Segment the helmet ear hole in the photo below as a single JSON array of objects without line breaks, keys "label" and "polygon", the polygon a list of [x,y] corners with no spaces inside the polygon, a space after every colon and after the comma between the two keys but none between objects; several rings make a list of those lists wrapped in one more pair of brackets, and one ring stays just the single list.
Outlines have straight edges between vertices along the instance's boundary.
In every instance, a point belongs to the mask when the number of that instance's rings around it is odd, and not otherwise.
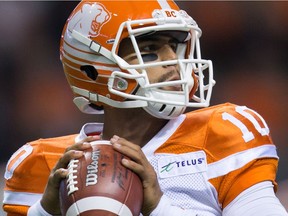
[{"label": "helmet ear hole", "polygon": [[85,73],[90,79],[95,80],[97,79],[98,73],[94,66],[90,65],[82,65],[80,68],[81,71],[85,72]]}]

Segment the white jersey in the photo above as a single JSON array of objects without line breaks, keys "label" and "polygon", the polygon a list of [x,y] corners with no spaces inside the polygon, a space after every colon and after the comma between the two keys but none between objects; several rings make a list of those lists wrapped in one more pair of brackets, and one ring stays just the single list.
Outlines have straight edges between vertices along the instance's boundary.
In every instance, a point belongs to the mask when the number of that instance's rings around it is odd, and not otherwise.
[{"label": "white jersey", "polygon": [[[245,107],[228,104],[224,104],[184,114],[175,119],[169,121],[142,149],[149,161],[156,171],[161,189],[174,205],[184,209],[194,209],[198,215],[221,215],[223,208],[230,204],[239,194],[254,185],[264,181],[270,181],[276,186],[275,180],[278,161],[278,157],[267,126],[262,117],[254,111]],[[85,124],[79,134],[49,139],[41,139],[27,144],[12,156],[8,163],[5,176],[6,184],[4,195],[4,210],[11,213],[15,213],[26,216],[28,208],[41,198],[50,172],[67,147],[84,138],[91,133],[101,133],[104,125],[97,123]]]}]

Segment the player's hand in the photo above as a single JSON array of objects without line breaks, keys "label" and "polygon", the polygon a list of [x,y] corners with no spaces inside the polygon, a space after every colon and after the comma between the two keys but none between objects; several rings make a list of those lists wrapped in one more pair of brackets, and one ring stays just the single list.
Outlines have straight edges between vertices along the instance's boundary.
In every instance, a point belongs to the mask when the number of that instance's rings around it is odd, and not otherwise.
[{"label": "player's hand", "polygon": [[59,191],[60,183],[62,179],[66,178],[66,177],[68,173],[67,169],[66,169],[71,159],[75,159],[79,158],[83,156],[83,151],[91,147],[90,142],[101,139],[100,138],[100,136],[89,136],[81,141],[67,148],[65,152],[61,158],[59,160],[51,172],[47,182],[46,188],[41,200],[41,204],[45,211],[53,215],[61,215],[59,196]]},{"label": "player's hand", "polygon": [[152,166],[149,162],[139,146],[128,141],[123,138],[119,138],[118,136],[113,136],[110,141],[114,148],[116,150],[130,158],[132,160],[123,159],[122,164],[126,167],[130,169],[138,175],[142,181],[143,186],[144,200],[143,198],[142,214],[145,216],[150,214],[157,206],[163,194],[158,183],[157,176]]}]

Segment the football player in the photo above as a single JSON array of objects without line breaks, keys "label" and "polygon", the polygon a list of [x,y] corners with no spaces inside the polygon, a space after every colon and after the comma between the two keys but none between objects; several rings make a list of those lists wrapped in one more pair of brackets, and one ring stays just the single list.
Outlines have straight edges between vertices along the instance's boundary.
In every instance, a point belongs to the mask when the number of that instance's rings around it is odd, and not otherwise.
[{"label": "football player", "polygon": [[[109,140],[116,150],[128,156],[131,160],[123,159],[123,165],[138,174],[142,181],[144,197],[142,214],[151,216],[218,215],[233,216],[262,215],[287,215],[286,211],[274,194],[278,186],[275,180],[278,160],[276,149],[271,138],[269,129],[263,118],[255,110],[229,103],[208,107],[214,83],[212,62],[201,58],[200,43],[201,30],[191,16],[179,9],[175,2],[162,0],[140,1],[101,1],[81,1],[66,22],[61,39],[60,53],[66,78],[75,96],[73,101],[82,112],[92,114],[104,114],[104,123],[86,123],[78,134],[34,141],[22,146],[9,160],[5,174],[6,182],[3,208],[10,215],[61,215],[59,200],[59,182],[67,176],[66,167],[70,160],[83,156],[83,150],[90,148],[90,142],[101,139]],[[200,108],[189,112],[185,112],[187,107]]]}]

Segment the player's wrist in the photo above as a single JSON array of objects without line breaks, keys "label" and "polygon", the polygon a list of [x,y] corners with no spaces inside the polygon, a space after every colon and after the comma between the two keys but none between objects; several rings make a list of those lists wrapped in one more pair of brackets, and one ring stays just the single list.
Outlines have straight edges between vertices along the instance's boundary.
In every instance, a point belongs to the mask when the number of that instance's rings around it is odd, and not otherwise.
[{"label": "player's wrist", "polygon": [[52,206],[46,205],[46,204],[45,200],[43,203],[41,199],[40,204],[40,205],[43,210],[44,211],[48,214],[46,215],[61,215],[61,212],[58,211],[58,212],[54,210]]},{"label": "player's wrist", "polygon": [[157,206],[146,216],[158,216],[162,214],[164,211],[165,213],[165,208],[170,205],[171,205],[170,199],[163,194],[162,195],[158,203],[157,202]]},{"label": "player's wrist", "polygon": [[[38,201],[33,205],[29,208],[27,215],[28,216],[52,216],[52,214],[49,213],[45,210],[41,204],[40,200]],[[58,215],[53,214],[53,215],[57,216]]]},{"label": "player's wrist", "polygon": [[[55,195],[56,193],[51,190],[45,190],[45,193],[44,193],[42,198],[40,202],[40,204],[43,210],[51,215],[61,215],[59,200],[60,199],[55,199]],[[59,193],[57,190],[57,194]]]},{"label": "player's wrist", "polygon": [[150,202],[150,204],[145,203],[145,200],[142,208],[142,212],[143,216],[150,216],[152,212],[156,209],[159,204],[161,199],[162,199],[163,195],[163,193],[160,189],[160,187],[158,187],[154,192],[152,196],[153,198]]}]

